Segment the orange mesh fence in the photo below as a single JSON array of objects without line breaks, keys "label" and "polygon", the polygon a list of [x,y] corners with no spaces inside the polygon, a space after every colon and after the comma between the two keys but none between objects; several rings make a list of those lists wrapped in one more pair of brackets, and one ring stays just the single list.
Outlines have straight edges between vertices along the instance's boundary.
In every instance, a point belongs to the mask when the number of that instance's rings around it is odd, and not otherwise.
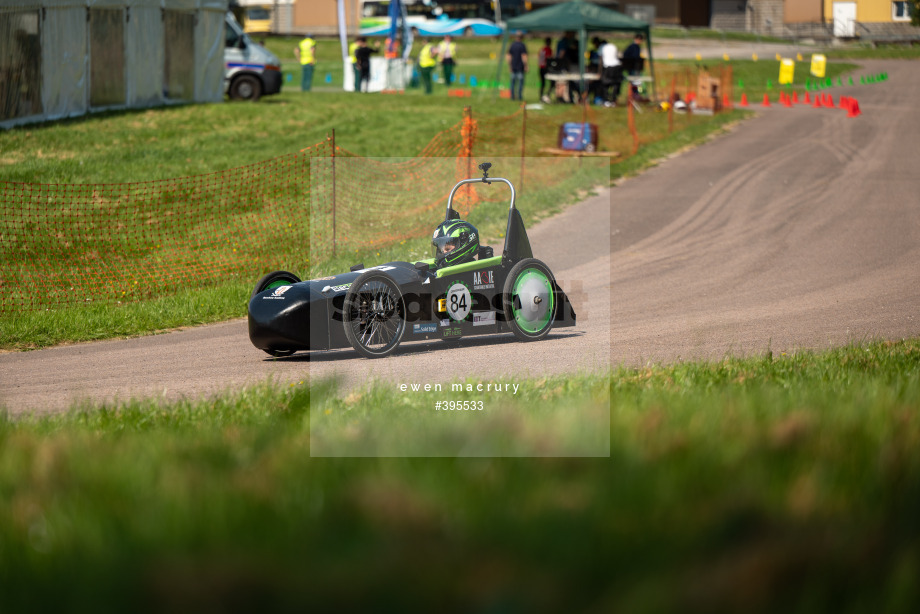
[{"label": "orange mesh fence", "polygon": [[[362,158],[335,144],[335,136],[298,152],[251,165],[206,175],[140,183],[55,185],[0,182],[0,313],[4,314],[85,304],[143,299],[219,284],[233,277],[247,280],[269,270],[288,268],[296,271],[325,260],[341,251],[375,248],[427,234],[444,210],[451,187],[460,179],[478,176],[477,163],[502,158],[502,167],[492,173],[512,180],[520,197],[570,177],[572,167],[541,155],[541,151],[556,146],[561,123],[586,122],[599,126],[599,150],[629,152],[633,145],[624,113],[598,113],[590,107],[573,106],[552,115],[528,113],[523,106],[509,117],[479,117],[468,108],[458,124],[436,135],[416,158],[395,160]],[[485,201],[507,201],[507,191],[463,186],[455,196],[454,206],[464,217]],[[651,113],[638,115],[638,133],[644,133],[642,119]]]},{"label": "orange mesh fence", "polygon": [[50,185],[0,182],[0,312],[17,312],[99,301],[114,301],[153,297],[187,288],[214,285],[228,277],[265,269],[268,255],[281,262],[302,262],[307,242],[305,231],[308,214],[310,157],[323,154],[330,148],[324,143],[307,150],[248,166],[206,175],[145,183]]}]

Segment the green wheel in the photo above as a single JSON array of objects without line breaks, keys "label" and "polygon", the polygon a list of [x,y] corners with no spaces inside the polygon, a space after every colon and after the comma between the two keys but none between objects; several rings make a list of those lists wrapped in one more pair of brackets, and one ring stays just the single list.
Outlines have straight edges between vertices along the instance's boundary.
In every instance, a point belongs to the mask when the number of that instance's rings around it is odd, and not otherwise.
[{"label": "green wheel", "polygon": [[556,307],[553,275],[547,266],[539,260],[529,258],[517,263],[508,274],[503,291],[503,307],[505,319],[515,336],[521,341],[531,341],[544,338],[550,332],[554,320]]},{"label": "green wheel", "polygon": [[250,300],[260,293],[270,289],[277,288],[286,285],[292,285],[301,281],[297,275],[286,271],[275,271],[264,276],[257,282],[250,297]]},{"label": "green wheel", "polygon": [[[251,295],[250,300],[260,293],[265,291],[292,284],[297,283],[301,281],[297,275],[286,271],[275,271],[264,276],[259,280],[255,286]],[[274,349],[265,351],[270,355],[276,357],[285,357],[294,354],[296,350],[290,349]]]}]

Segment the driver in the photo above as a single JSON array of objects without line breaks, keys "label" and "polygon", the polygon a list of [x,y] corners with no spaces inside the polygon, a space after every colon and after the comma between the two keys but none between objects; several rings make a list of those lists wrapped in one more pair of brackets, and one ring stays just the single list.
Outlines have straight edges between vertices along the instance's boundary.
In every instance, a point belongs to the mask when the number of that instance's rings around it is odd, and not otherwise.
[{"label": "driver", "polygon": [[443,222],[434,231],[432,242],[435,268],[439,268],[469,262],[475,259],[479,251],[478,230],[468,222],[455,219]]}]

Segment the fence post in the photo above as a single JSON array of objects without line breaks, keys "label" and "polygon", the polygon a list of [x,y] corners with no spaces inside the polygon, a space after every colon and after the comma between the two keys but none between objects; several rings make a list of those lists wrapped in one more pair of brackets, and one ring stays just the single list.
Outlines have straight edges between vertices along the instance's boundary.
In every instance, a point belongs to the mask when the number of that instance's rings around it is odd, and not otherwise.
[{"label": "fence post", "polygon": [[[463,138],[462,147],[467,159],[467,169],[466,178],[472,177],[472,166],[473,130],[472,106],[465,106],[463,112],[464,116],[462,132]],[[471,185],[466,185],[466,191],[468,202],[471,202]]]},{"label": "fence post", "polygon": [[525,149],[526,141],[526,128],[527,114],[526,103],[521,103],[522,113],[522,125],[521,148],[521,158],[520,179],[519,181],[521,194],[523,192],[524,181],[525,163],[526,153]]},{"label": "fence post", "polygon": [[627,106],[628,118],[628,127],[633,139],[632,155],[634,155],[638,152],[639,146],[639,138],[635,121],[635,103],[631,99],[630,102]]},{"label": "fence post", "polygon": [[669,101],[668,112],[669,134],[673,133],[673,116],[675,99],[676,85],[676,75],[672,75],[670,87]]},{"label": "fence post", "polygon": [[336,249],[337,245],[336,236],[336,182],[335,129],[333,128],[331,133],[332,181],[332,228],[333,250],[333,258],[336,254]]}]

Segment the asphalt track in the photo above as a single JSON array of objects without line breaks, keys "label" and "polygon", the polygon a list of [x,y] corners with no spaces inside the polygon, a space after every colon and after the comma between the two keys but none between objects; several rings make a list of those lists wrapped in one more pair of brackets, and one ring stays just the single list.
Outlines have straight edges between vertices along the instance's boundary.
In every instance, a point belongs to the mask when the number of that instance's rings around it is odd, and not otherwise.
[{"label": "asphalt track", "polygon": [[193,398],[272,379],[280,383],[335,375],[348,388],[376,379],[395,389],[402,383],[434,383],[464,376],[485,383],[502,374],[514,377],[604,368],[610,364],[636,365],[832,347],[853,341],[920,337],[920,175],[920,126],[915,105],[920,98],[920,62],[871,61],[857,75],[888,71],[888,82],[835,88],[830,93],[857,97],[863,115],[850,119],[843,110],[772,106],[725,134],[597,195],[530,230],[534,250],[571,292],[580,323],[573,329],[560,329],[542,342],[523,344],[509,335],[461,341],[458,347],[437,342],[405,344],[395,356],[369,362],[349,349],[272,361],[249,344],[244,320],[135,339],[107,341],[0,355],[0,403],[13,413],[61,411],[84,399],[96,404],[135,397]]}]

